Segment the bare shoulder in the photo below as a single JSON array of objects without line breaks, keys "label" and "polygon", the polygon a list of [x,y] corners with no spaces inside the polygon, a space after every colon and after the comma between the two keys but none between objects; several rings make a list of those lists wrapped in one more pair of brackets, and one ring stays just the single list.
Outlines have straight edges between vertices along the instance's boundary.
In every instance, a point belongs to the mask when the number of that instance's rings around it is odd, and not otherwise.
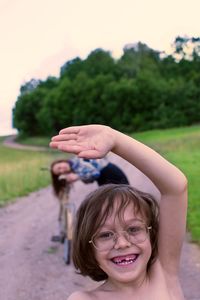
[{"label": "bare shoulder", "polygon": [[69,300],[90,300],[91,298],[87,292],[77,291],[75,292],[74,292],[66,299]]}]

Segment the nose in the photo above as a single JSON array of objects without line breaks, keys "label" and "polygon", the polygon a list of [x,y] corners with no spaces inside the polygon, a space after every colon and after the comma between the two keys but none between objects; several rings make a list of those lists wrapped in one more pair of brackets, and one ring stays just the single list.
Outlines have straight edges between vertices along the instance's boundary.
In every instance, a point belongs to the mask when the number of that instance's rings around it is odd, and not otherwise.
[{"label": "nose", "polygon": [[118,250],[117,249],[130,247],[131,245],[130,240],[129,242],[128,238],[125,233],[120,233],[122,234],[118,234],[115,239],[115,242],[114,249]]},{"label": "nose", "polygon": [[65,171],[65,169],[61,166],[60,165],[59,172],[61,174],[63,174]]}]

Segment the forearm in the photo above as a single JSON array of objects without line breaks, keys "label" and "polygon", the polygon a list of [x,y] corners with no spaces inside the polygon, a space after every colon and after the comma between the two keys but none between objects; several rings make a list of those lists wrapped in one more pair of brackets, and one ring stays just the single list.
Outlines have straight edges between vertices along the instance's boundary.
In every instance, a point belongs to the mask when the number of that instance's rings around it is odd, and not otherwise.
[{"label": "forearm", "polygon": [[74,181],[80,180],[80,178],[78,174],[74,173],[67,173],[69,174],[65,174],[66,181],[69,183],[76,182]]},{"label": "forearm", "polygon": [[152,149],[136,140],[118,131],[112,129],[108,129],[112,131],[113,141],[113,146],[111,151],[120,156],[128,161],[132,164],[147,176],[155,184],[162,194],[167,194],[171,193],[174,194],[179,193],[184,191],[187,185],[187,181],[183,173],[177,168]]}]

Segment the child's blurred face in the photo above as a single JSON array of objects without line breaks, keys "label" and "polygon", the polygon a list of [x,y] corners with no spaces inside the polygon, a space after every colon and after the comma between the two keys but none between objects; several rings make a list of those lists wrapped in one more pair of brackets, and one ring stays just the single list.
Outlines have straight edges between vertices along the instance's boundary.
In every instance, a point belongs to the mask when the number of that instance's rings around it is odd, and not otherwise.
[{"label": "child's blurred face", "polygon": [[59,162],[54,165],[52,169],[52,171],[55,175],[59,175],[64,174],[70,172],[70,166],[68,162],[62,161],[64,162]]},{"label": "child's blurred face", "polygon": [[149,230],[146,225],[146,220],[138,213],[135,214],[133,204],[130,204],[124,209],[123,220],[120,220],[117,214],[118,210],[117,198],[116,200],[116,205],[112,213],[101,227],[95,235],[93,240],[98,247],[94,247],[96,260],[98,261],[100,267],[108,276],[108,278],[118,282],[131,282],[141,283],[144,279],[146,275],[147,264],[151,255],[151,245],[149,237]]}]

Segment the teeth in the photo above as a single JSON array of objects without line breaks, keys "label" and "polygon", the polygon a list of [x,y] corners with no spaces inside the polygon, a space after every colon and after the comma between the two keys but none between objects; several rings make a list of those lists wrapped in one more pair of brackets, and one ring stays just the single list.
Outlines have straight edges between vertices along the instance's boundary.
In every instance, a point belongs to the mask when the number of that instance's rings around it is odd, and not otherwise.
[{"label": "teeth", "polygon": [[139,256],[135,255],[133,256],[129,256],[121,258],[123,257],[117,257],[112,259],[112,261],[116,264],[123,265],[127,265],[134,262],[137,258]]},{"label": "teeth", "polygon": [[134,260],[121,260],[123,261],[114,262],[115,264],[120,265],[127,265],[134,262]]}]

